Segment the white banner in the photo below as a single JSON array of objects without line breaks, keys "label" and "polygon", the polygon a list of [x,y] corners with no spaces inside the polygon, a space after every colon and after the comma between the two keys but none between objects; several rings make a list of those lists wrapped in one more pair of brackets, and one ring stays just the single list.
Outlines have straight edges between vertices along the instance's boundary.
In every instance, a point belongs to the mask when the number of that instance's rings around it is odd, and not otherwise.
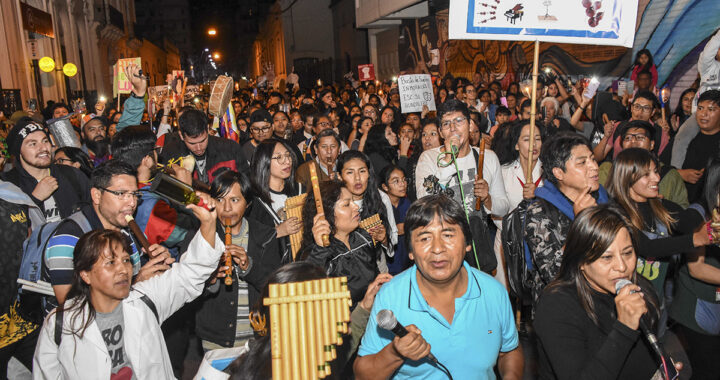
[{"label": "white banner", "polygon": [[435,111],[436,107],[433,93],[432,80],[430,74],[413,74],[411,75],[403,75],[398,77],[398,86],[401,104],[402,113],[421,112],[424,105],[427,105],[430,111]]},{"label": "white banner", "polygon": [[515,0],[454,0],[450,2],[449,17],[449,39],[458,39],[531,41],[622,46],[630,48],[633,46],[638,6],[638,1],[634,0],[535,0],[531,1]]}]

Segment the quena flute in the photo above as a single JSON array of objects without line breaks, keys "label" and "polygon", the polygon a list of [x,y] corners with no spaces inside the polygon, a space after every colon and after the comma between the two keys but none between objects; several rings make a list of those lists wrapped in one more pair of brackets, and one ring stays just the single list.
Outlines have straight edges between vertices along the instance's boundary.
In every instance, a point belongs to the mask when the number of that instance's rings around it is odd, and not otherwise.
[{"label": "quena flute", "polygon": [[125,218],[128,223],[130,229],[146,252],[149,257],[150,255],[150,244],[145,235],[139,227],[137,223],[131,215],[126,215]]},{"label": "quena flute", "polygon": [[[313,192],[315,200],[317,214],[324,213],[322,202],[321,193],[320,191],[316,165],[315,162],[311,162],[309,168],[312,185]],[[322,242],[324,247],[329,246],[329,235],[322,235]]]},{"label": "quena flute", "polygon": [[[232,256],[229,251],[225,255],[225,265],[227,268],[225,272],[225,278],[224,283],[228,286],[232,284]],[[231,222],[230,218],[225,218],[225,243],[226,247],[232,244]]]}]

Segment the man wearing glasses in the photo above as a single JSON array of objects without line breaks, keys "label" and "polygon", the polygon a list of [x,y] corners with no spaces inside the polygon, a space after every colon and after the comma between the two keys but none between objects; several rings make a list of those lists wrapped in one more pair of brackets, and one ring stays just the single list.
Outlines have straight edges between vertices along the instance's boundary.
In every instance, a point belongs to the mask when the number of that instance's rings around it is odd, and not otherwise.
[{"label": "man wearing glasses", "polygon": [[242,149],[246,159],[250,162],[257,146],[263,141],[271,137],[273,133],[272,128],[273,120],[269,112],[263,109],[260,109],[255,111],[251,114],[249,130],[251,139],[244,144],[243,143]]},{"label": "man wearing glasses", "polygon": [[[484,151],[483,174],[482,179],[477,174],[478,152],[477,148],[472,148],[469,141],[470,117],[466,104],[456,99],[452,99],[444,102],[438,114],[440,122],[439,131],[445,145],[428,150],[421,154],[416,169],[415,178],[416,189],[418,198],[431,194],[444,193],[454,199],[469,212],[475,209],[476,199],[480,200],[486,213],[502,217],[509,211],[510,205],[505,192],[499,161],[495,153],[488,149]],[[453,163],[452,156],[456,157]]]},{"label": "man wearing glasses", "polygon": [[[687,192],[682,178],[677,169],[661,162],[658,171],[661,179],[658,185],[658,189],[663,198],[671,201],[685,208],[689,207]],[[640,120],[635,120],[628,123],[620,130],[620,134],[622,149],[637,148],[653,151],[655,143],[654,138],[655,128],[648,122]],[[612,161],[606,161],[600,165],[598,174],[600,183],[604,186],[607,184],[612,165]]]},{"label": "man wearing glasses", "polygon": [[[150,252],[146,252],[151,259],[141,268],[140,253],[136,244],[127,229],[128,223],[124,217],[134,215],[140,195],[137,182],[137,171],[126,163],[116,160],[111,160],[102,164],[93,171],[90,190],[91,204],[83,206],[75,217],[64,219],[48,241],[41,280],[51,283],[56,297],[48,297],[43,312],[44,316],[55,307],[65,302],[73,280],[73,251],[80,237],[91,230],[106,229],[121,231],[129,241],[132,249],[131,257],[134,282],[143,281],[163,272],[174,261],[166,248],[156,244],[150,245]],[[85,220],[84,227],[75,220]]]},{"label": "man wearing glasses", "polygon": [[648,122],[653,126],[654,132],[654,151],[659,157],[668,145],[669,141],[669,123],[661,118],[653,119],[659,108],[659,99],[651,91],[638,91],[634,98],[630,108],[631,112],[631,118],[625,122],[619,122],[611,121],[605,127],[604,135],[597,145],[593,149],[596,161],[600,162],[609,156],[613,159],[622,149],[622,140],[619,133],[627,122],[639,120],[640,121]]}]

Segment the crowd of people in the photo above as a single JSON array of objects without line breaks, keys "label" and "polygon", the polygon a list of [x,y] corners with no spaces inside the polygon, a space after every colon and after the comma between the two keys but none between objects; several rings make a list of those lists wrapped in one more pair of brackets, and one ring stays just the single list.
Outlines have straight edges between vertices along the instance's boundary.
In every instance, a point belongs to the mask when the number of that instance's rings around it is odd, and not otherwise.
[{"label": "crowd of people", "polygon": [[[589,95],[584,81],[569,82],[547,69],[538,79],[536,108],[521,85],[446,76],[432,83],[438,111],[403,112],[396,82],[344,82],[309,88],[249,88],[236,91],[230,104],[237,120],[233,135],[216,130],[206,102],[165,102],[155,114],[148,114],[145,79],[134,64],[125,69],[133,90],[122,107],[97,102],[89,114],[76,112],[61,101],[39,112],[25,110],[1,116],[5,149],[0,159],[0,243],[3,247],[0,301],[0,371],[4,375],[13,356],[39,379],[161,379],[182,377],[191,335],[205,352],[236,347],[238,356],[225,371],[231,379],[267,379],[271,378],[270,321],[259,325],[251,315],[270,316],[262,301],[268,294],[268,284],[346,276],[352,305],[351,328],[332,365],[333,378],[487,378],[520,379],[529,374],[545,379],[651,379],[671,377],[672,369],[695,379],[720,378],[720,271],[720,32],[710,39],[698,60],[699,78],[673,108],[657,86],[657,73],[650,51],[641,50],[631,70],[634,92],[621,94],[611,87]],[[204,207],[177,202],[152,190],[152,181],[166,174],[193,188]],[[61,146],[49,131],[46,120],[68,118],[82,146]],[[46,293],[20,287],[16,281],[31,251],[42,257],[33,269]],[[390,309],[408,333],[395,336],[377,321],[378,312]],[[668,347],[669,357],[659,356],[645,336],[649,331]],[[527,337],[539,366],[526,368],[522,337]],[[286,200],[307,193],[301,213],[288,213]],[[128,226],[133,218],[149,242],[145,246]],[[376,215],[380,222],[367,230],[359,222]],[[299,250],[293,248],[292,236],[302,231]],[[312,191],[314,179],[319,180],[319,193]]]}]

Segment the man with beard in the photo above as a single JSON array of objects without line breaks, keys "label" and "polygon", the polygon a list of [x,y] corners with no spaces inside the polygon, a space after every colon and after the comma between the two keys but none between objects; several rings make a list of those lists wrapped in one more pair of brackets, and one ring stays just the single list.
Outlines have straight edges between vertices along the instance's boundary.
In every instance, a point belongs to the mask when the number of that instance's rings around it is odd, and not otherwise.
[{"label": "man with beard", "polygon": [[85,123],[81,129],[81,136],[83,141],[82,150],[87,153],[93,163],[95,167],[109,158],[108,150],[110,143],[107,137],[107,132],[108,120],[101,116],[96,116]]},{"label": "man with beard", "polygon": [[161,156],[163,163],[176,162],[179,158],[192,154],[196,160],[193,172],[193,177],[202,182],[208,184],[217,176],[216,171],[222,168],[226,168],[248,174],[249,170],[248,161],[243,153],[240,145],[234,141],[210,135],[208,128],[208,121],[203,112],[195,109],[191,109],[182,113],[178,120],[179,128],[179,134],[167,137]]},{"label": "man with beard", "polygon": [[88,179],[80,170],[69,166],[52,164],[52,157],[50,140],[43,126],[27,117],[19,120],[10,132],[7,140],[10,154],[15,155],[17,165],[9,172],[4,173],[3,180],[13,183],[25,192],[44,213],[47,222],[57,221],[70,215],[78,202],[89,200],[89,186]]},{"label": "man with beard", "polygon": [[[133,271],[133,283],[143,281],[163,272],[174,261],[165,247],[156,244],[150,245],[150,252],[144,252],[151,258],[142,268],[140,258],[141,252],[127,229],[128,223],[125,217],[134,215],[140,195],[137,183],[136,170],[126,163],[118,160],[110,160],[100,165],[92,172],[90,196],[92,204],[83,204],[75,219],[84,218],[91,230],[106,229],[120,231],[125,236],[132,251],[130,255]],[[64,304],[72,283],[74,263],[73,264],[74,249],[80,237],[89,231],[84,230],[75,220],[68,218],[59,225],[48,241],[42,271],[41,280],[51,283],[56,296],[45,299],[44,315],[55,307]]]}]

